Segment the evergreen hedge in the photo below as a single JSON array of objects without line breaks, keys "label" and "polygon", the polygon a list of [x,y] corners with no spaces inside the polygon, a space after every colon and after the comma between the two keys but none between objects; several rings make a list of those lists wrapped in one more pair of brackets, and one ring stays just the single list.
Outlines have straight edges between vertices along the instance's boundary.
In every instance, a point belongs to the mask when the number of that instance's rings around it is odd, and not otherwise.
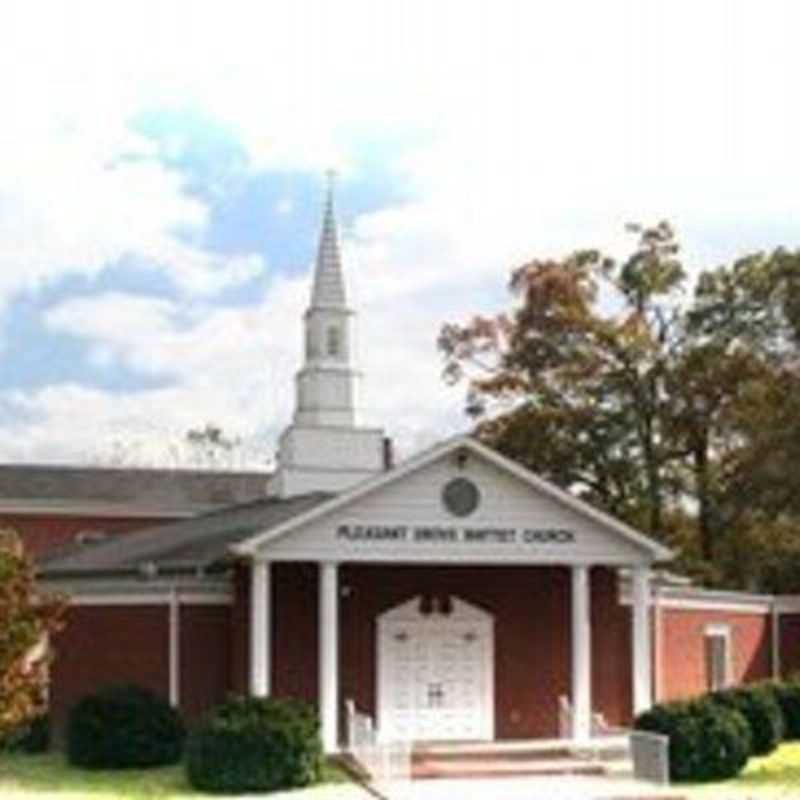
[{"label": "evergreen hedge", "polygon": [[134,685],[107,686],[82,698],[69,712],[66,729],[66,756],[72,765],[90,769],[116,769],[150,767],[177,763],[181,757],[186,730],[179,715],[164,699],[147,689]]},{"label": "evergreen hedge", "polygon": [[773,694],[783,714],[784,726],[784,740],[800,740],[800,681],[794,680],[785,682],[771,682],[764,684]]},{"label": "evergreen hedge", "polygon": [[233,698],[212,711],[190,734],[187,741],[185,762],[187,778],[192,787],[205,792],[222,793],[264,792],[306,786],[321,779],[322,752],[317,714],[307,705],[298,701],[269,698]]},{"label": "evergreen hedge", "polygon": [[755,684],[717,691],[708,695],[710,701],[739,711],[745,718],[750,726],[752,738],[752,755],[765,755],[771,753],[783,739],[784,729],[783,715],[775,694],[765,684]]},{"label": "evergreen hedge", "polygon": [[720,780],[736,776],[746,764],[751,751],[751,733],[747,722],[739,711],[701,698],[687,702],[676,702],[657,705],[637,717],[635,721],[635,728],[668,736],[670,779],[675,782]]}]

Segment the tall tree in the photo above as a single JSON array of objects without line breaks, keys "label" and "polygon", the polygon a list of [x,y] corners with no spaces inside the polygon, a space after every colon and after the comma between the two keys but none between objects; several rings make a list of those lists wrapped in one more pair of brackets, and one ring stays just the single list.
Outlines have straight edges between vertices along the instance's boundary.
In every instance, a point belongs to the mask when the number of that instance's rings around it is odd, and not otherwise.
[{"label": "tall tree", "polygon": [[700,276],[691,295],[672,226],[664,222],[652,227],[628,226],[635,240],[630,256],[618,261],[595,251],[579,251],[562,260],[534,260],[513,271],[510,285],[515,305],[511,312],[443,326],[439,339],[448,381],[468,380],[468,411],[477,420],[477,435],[543,475],[660,538],[684,547],[685,561],[711,580],[726,580],[719,564],[724,539],[756,511],[774,521],[780,512],[773,471],[765,466],[764,448],[777,448],[785,465],[799,446],[797,423],[785,409],[785,393],[796,388],[800,314],[797,296],[800,257],[787,251],[752,256]]},{"label": "tall tree", "polygon": [[621,516],[644,525],[653,535],[662,536],[665,503],[673,487],[670,465],[671,451],[663,435],[664,393],[667,364],[683,333],[674,299],[685,280],[673,231],[666,222],[652,228],[630,227],[638,242],[630,257],[620,262],[593,251],[581,251],[561,260],[533,260],[513,272],[510,286],[518,305],[514,311],[491,318],[476,318],[466,325],[445,324],[438,344],[446,360],[447,379],[470,378],[470,408],[482,420],[477,433],[526,465]]}]

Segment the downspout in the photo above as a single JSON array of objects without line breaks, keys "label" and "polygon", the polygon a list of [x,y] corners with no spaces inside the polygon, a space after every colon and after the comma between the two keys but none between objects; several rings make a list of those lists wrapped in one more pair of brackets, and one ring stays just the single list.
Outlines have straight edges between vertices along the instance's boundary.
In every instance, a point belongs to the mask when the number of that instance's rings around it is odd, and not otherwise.
[{"label": "downspout", "polygon": [[661,587],[657,585],[653,585],[652,598],[654,639],[653,648],[653,704],[659,703],[662,695],[662,643],[663,639],[662,622]]},{"label": "downspout", "polygon": [[773,679],[778,680],[781,678],[781,659],[780,636],[780,612],[778,606],[778,598],[773,595],[771,606],[771,659],[772,675]]},{"label": "downspout", "polygon": [[169,702],[174,708],[178,708],[180,704],[180,602],[179,591],[177,587],[173,587],[170,594],[169,607]]}]

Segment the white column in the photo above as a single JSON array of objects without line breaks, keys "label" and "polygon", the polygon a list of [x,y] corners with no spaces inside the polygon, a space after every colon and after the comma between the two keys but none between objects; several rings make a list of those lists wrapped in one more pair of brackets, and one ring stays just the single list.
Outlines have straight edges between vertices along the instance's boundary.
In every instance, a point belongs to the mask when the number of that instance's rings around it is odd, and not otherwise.
[{"label": "white column", "polygon": [[325,753],[334,753],[338,751],[339,699],[339,624],[338,571],[336,563],[321,563],[319,571],[319,704],[322,742]]},{"label": "white column", "polygon": [[269,562],[256,560],[252,562],[251,573],[250,638],[251,649],[250,658],[251,663],[250,678],[251,684],[250,689],[252,696],[265,697],[270,694],[271,664],[271,575]]},{"label": "white column", "polygon": [[632,681],[633,713],[636,715],[648,709],[652,703],[652,672],[650,602],[650,570],[645,566],[635,566],[632,571]]},{"label": "white column", "polygon": [[572,738],[579,741],[587,741],[591,735],[591,645],[590,594],[589,567],[575,565],[572,569]]}]

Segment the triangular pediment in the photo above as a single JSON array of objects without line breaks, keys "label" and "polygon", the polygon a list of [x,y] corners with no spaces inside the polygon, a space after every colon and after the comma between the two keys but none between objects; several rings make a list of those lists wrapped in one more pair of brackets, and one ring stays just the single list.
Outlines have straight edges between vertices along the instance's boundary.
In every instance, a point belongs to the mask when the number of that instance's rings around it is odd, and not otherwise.
[{"label": "triangular pediment", "polygon": [[238,553],[274,560],[322,560],[359,562],[502,564],[523,563],[595,563],[618,564],[644,563],[671,558],[670,551],[622,523],[567,494],[472,439],[459,436],[397,468],[351,490],[274,529],[259,534],[236,548]]}]

